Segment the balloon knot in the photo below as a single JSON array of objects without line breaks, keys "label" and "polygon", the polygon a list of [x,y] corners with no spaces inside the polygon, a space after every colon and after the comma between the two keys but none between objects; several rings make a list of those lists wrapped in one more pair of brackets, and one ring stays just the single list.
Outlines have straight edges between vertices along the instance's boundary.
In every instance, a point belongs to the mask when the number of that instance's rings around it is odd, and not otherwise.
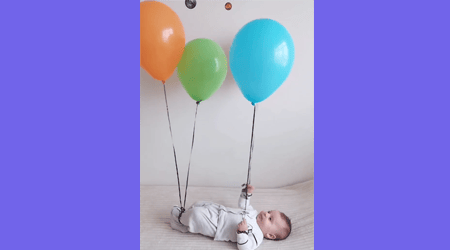
[{"label": "balloon knot", "polygon": [[256,104],[252,102],[251,103],[253,107],[254,105]]},{"label": "balloon knot", "polygon": [[162,80],[162,83],[165,84],[165,82],[166,81]]},{"label": "balloon knot", "polygon": [[185,208],[183,207],[181,207],[181,210],[179,215],[178,218],[179,223],[182,224],[180,220],[182,215],[185,211]]},{"label": "balloon knot", "polygon": [[197,101],[196,103],[197,105],[202,101]]}]

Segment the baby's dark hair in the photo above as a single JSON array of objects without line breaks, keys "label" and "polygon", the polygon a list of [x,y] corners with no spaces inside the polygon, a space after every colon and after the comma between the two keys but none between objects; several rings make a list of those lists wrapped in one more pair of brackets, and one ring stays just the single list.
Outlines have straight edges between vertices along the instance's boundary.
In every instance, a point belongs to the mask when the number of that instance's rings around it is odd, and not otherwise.
[{"label": "baby's dark hair", "polygon": [[272,240],[277,241],[283,240],[285,239],[290,235],[291,231],[291,222],[290,218],[285,215],[284,213],[280,212],[281,218],[286,222],[287,226],[288,227],[284,228],[283,232],[279,233],[276,234],[276,238]]}]

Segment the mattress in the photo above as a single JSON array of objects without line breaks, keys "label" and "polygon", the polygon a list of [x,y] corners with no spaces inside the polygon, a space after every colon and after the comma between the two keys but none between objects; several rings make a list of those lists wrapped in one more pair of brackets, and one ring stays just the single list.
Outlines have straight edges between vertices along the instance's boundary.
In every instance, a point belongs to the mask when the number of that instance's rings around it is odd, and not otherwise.
[{"label": "mattress", "polygon": [[[170,212],[174,205],[179,205],[178,186],[140,186],[140,250],[159,249],[181,249],[192,250],[215,249],[237,249],[236,243],[215,241],[211,238],[197,234],[183,233],[172,229],[169,224]],[[314,180],[305,182],[281,188],[271,189],[255,189],[251,202],[252,206],[257,210],[278,210],[283,212],[291,219],[292,229],[290,236],[286,240],[278,241],[264,240],[258,250],[288,249],[314,249]],[[228,207],[236,207],[240,192],[240,188],[201,187],[189,187],[187,196],[186,207],[199,200],[216,202]],[[184,199],[184,189],[182,189],[182,196]]]}]

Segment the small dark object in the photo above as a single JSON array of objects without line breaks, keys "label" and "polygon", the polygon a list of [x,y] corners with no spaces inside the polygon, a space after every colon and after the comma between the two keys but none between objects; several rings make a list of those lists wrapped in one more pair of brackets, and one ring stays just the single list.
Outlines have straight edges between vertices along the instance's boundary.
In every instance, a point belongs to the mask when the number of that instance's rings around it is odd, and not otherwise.
[{"label": "small dark object", "polygon": [[231,10],[232,6],[233,5],[229,2],[228,1],[225,5],[225,9],[227,10]]},{"label": "small dark object", "polygon": [[187,8],[192,9],[196,7],[196,0],[185,0],[185,4]]}]

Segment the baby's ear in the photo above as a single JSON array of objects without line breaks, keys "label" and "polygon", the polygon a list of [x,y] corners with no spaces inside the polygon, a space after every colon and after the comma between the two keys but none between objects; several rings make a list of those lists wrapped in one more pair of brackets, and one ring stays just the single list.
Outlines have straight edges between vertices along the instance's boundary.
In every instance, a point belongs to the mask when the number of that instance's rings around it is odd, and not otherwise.
[{"label": "baby's ear", "polygon": [[267,238],[272,240],[276,239],[276,236],[274,234],[270,234],[268,233],[264,236]]}]

